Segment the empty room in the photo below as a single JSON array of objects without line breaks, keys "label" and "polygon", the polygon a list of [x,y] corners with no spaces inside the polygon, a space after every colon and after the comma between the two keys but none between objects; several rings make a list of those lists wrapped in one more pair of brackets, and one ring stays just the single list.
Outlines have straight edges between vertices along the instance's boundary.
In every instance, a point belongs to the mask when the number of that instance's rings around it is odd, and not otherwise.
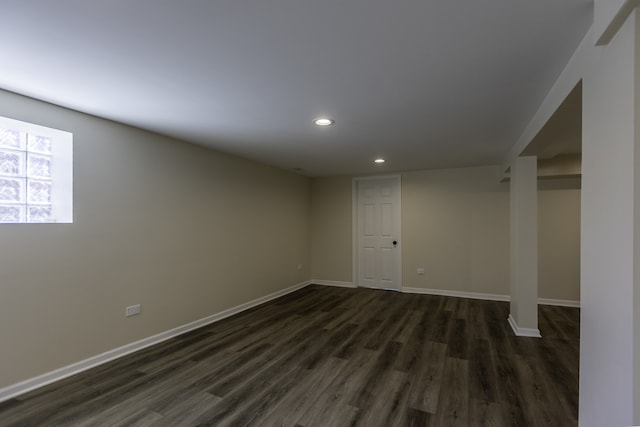
[{"label": "empty room", "polygon": [[640,131],[640,3],[636,0],[332,1],[319,4],[289,0],[157,2],[11,0],[3,3],[0,66],[0,426],[623,426],[640,425]]}]

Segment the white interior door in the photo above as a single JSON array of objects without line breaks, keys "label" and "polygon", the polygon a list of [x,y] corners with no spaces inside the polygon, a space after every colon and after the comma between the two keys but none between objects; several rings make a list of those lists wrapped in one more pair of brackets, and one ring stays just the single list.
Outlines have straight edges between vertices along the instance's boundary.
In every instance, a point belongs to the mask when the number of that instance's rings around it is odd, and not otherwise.
[{"label": "white interior door", "polygon": [[385,177],[383,178],[365,178],[356,180],[357,201],[356,205],[357,213],[357,254],[356,258],[357,266],[357,284],[364,287],[401,290],[401,263],[400,236],[401,232],[400,177]]}]

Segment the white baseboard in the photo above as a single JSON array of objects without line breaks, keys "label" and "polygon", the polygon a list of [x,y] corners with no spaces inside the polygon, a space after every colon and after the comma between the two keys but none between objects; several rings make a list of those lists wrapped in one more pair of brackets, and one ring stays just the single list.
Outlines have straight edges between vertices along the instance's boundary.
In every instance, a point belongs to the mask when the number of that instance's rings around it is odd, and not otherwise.
[{"label": "white baseboard", "polygon": [[541,338],[540,330],[536,328],[522,328],[518,326],[514,318],[510,314],[508,318],[508,322],[516,336]]},{"label": "white baseboard", "polygon": [[4,388],[0,389],[0,402],[4,401],[17,396],[108,362],[156,344],[201,327],[218,321],[305,287],[313,282],[306,281],[245,303],[181,326],[123,346],[55,370]]},{"label": "white baseboard", "polygon": [[[425,294],[446,296],[475,299],[510,302],[510,295],[498,294],[479,293],[459,291],[432,289],[422,288],[404,287],[401,292],[410,293]],[[538,298],[538,305],[545,305],[560,306],[576,308],[580,308],[580,301],[556,299]]]},{"label": "white baseboard", "polygon": [[354,288],[358,287],[352,282],[340,281],[317,280],[316,280],[312,280],[311,283],[314,284],[326,286],[342,287],[349,288]]},{"label": "white baseboard", "polygon": [[569,300],[553,299],[539,298],[537,302],[541,305],[561,306],[566,307],[579,308],[582,306],[581,305],[580,301]]},{"label": "white baseboard", "polygon": [[509,301],[510,299],[509,295],[481,293],[447,290],[431,289],[423,288],[403,287],[401,292],[407,293],[424,294],[445,296],[474,299],[498,301]]}]

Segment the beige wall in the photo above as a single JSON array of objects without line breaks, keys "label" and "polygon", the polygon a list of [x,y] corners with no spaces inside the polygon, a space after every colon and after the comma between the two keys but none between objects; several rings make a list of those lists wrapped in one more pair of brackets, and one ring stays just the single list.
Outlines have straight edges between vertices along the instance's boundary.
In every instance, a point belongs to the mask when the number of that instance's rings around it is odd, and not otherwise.
[{"label": "beige wall", "polygon": [[327,280],[335,282],[352,282],[352,177],[333,177],[331,178],[316,178],[312,180],[312,278],[318,280]]},{"label": "beige wall", "polygon": [[[509,183],[499,183],[502,176],[500,166],[406,172],[402,176],[402,250],[404,287],[503,295],[509,295]],[[579,300],[580,191],[579,180],[539,180],[539,297],[548,299]],[[336,281],[351,281],[352,271],[352,220],[351,177],[315,178],[312,182],[312,236],[312,277],[319,280]],[[425,268],[425,275],[417,275],[416,268]]]},{"label": "beige wall", "polygon": [[580,189],[573,188],[557,189],[539,189],[538,196],[538,289],[540,297],[545,298],[576,301],[580,301]]},{"label": "beige wall", "polygon": [[[414,172],[403,174],[402,189],[403,225],[403,286],[407,287],[494,294],[509,294],[509,185],[500,183],[501,170],[498,166],[486,167],[451,169]],[[416,268],[425,268],[425,275],[416,275]]]},{"label": "beige wall", "polygon": [[[0,225],[0,388],[202,318],[310,279],[310,180],[306,178],[115,123],[0,91],[0,115],[69,131],[74,134],[74,224]],[[142,315],[125,319],[125,306],[142,303]]]}]

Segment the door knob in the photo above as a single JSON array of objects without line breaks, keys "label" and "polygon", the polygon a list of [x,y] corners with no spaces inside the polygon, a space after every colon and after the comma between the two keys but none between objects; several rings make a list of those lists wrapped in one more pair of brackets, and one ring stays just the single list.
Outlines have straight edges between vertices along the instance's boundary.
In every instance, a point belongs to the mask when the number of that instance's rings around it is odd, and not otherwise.
[{"label": "door knob", "polygon": [[396,247],[398,242],[397,242],[395,239],[392,243],[394,247]]}]

